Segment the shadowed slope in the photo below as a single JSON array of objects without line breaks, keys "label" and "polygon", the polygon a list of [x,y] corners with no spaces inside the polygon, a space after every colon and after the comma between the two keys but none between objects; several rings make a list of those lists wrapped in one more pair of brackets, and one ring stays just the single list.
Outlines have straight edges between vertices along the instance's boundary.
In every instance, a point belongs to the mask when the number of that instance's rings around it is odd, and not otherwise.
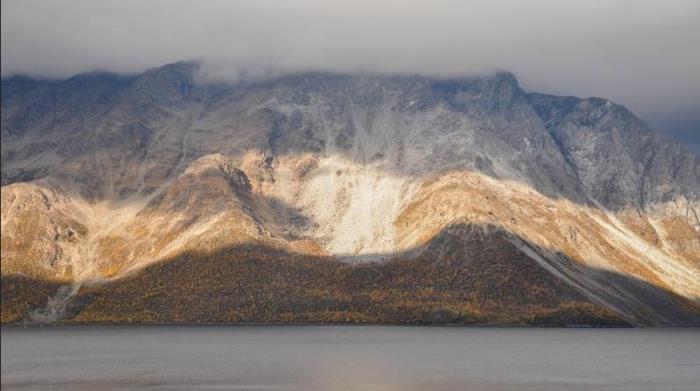
[{"label": "shadowed slope", "polygon": [[[582,273],[600,277],[600,283],[615,282],[605,288],[615,290],[627,299],[622,301],[603,295],[613,305],[621,305],[622,313],[601,305],[600,298],[572,286],[543,267],[512,242],[520,239],[495,227],[461,225],[447,228],[426,246],[420,256],[398,255],[388,262],[349,264],[332,258],[290,253],[260,246],[239,246],[208,253],[189,252],[150,266],[128,277],[98,286],[85,286],[69,304],[69,322],[133,322],[156,323],[184,322],[199,323],[226,322],[263,323],[387,323],[589,325],[663,324],[684,325],[700,325],[700,307],[691,301],[631,277],[600,270],[581,268]],[[632,300],[643,302],[645,306],[630,308],[623,307]],[[15,320],[26,307],[10,308]],[[530,245],[532,251],[542,251]]]}]

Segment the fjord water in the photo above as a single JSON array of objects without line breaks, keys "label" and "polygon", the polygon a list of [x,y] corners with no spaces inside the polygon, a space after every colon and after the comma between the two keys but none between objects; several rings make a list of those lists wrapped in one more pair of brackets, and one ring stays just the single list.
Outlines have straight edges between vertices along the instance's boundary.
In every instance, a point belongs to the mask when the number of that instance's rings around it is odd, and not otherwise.
[{"label": "fjord water", "polygon": [[52,328],[2,328],[2,389],[162,389],[325,390],[696,390],[700,381],[700,329],[578,329],[387,327],[376,326],[348,327],[336,326],[264,327],[189,326],[123,327],[77,326]]}]

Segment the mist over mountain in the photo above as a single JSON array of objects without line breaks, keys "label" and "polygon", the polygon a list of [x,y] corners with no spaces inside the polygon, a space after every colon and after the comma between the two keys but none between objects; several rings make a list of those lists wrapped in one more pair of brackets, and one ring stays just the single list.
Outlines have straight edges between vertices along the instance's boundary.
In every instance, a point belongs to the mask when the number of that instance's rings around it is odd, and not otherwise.
[{"label": "mist over mountain", "polygon": [[523,1],[511,0],[461,2],[450,0],[438,0],[427,7],[423,4],[403,1],[337,1],[331,4],[310,0],[285,1],[274,6],[256,1],[210,2],[203,4],[178,0],[140,2],[67,0],[59,2],[28,0],[2,2],[2,41],[0,58],[3,77],[19,74],[64,79],[76,74],[101,70],[118,73],[137,74],[154,67],[184,59],[202,61],[208,77],[219,81],[257,78],[315,71],[338,73],[411,73],[443,78],[484,75],[495,70],[507,70],[518,75],[521,85],[531,91],[584,97],[603,96],[629,108],[643,120],[692,147],[700,143],[700,123],[697,114],[700,104],[700,5],[696,0],[669,0],[661,8],[656,1],[638,1],[633,5],[608,1],[565,3],[548,0]]},{"label": "mist over mountain", "polygon": [[513,74],[504,71],[479,77],[444,78],[398,74],[305,72],[231,83],[200,79],[201,64],[182,61],[130,75],[103,72],[83,73],[60,81],[15,76],[2,79],[2,322],[34,321],[105,322],[360,322],[632,325],[637,324],[688,325],[700,322],[700,159],[684,146],[655,131],[625,107],[603,98],[564,97],[525,91]]}]

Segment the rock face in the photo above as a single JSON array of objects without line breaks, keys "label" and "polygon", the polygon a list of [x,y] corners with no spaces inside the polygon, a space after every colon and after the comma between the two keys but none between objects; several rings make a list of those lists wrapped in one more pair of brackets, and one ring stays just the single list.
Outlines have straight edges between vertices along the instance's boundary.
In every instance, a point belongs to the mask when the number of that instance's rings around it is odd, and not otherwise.
[{"label": "rock face", "polygon": [[[625,108],[601,98],[559,97],[525,92],[508,72],[475,79],[433,79],[419,76],[303,74],[232,85],[199,81],[197,63],[175,63],[131,77],[91,72],[58,82],[17,77],[2,80],[2,253],[3,297],[26,297],[18,278],[59,285],[71,282],[78,309],[69,296],[62,304],[73,320],[232,321],[399,321],[586,323],[584,319],[637,324],[700,324],[700,158],[651,130]],[[160,305],[149,311],[144,301],[164,269],[178,265],[177,278],[196,288],[161,288],[164,300],[202,300],[246,287],[260,296],[247,300],[222,300],[217,308],[175,315],[174,305]],[[313,280],[320,284],[294,296],[320,307],[273,306],[258,314],[250,306],[263,297],[278,297],[256,284],[307,286]],[[351,289],[339,278],[313,274],[318,267],[333,273],[365,276]],[[414,311],[399,319],[386,315],[404,302],[417,303]],[[445,276],[431,280],[416,277],[416,269],[431,275],[456,273],[465,283],[460,285]],[[3,315],[3,322],[28,317],[27,305]],[[392,296],[401,281],[410,281],[415,295]],[[370,295],[385,297],[390,306],[373,312]],[[232,287],[218,280],[210,268],[227,270]],[[143,304],[124,314],[123,300]],[[553,294],[540,300],[525,287]],[[254,268],[241,258],[261,262],[258,280]],[[246,271],[247,279],[235,277],[234,263]],[[520,279],[517,290],[508,291],[509,279]],[[513,294],[531,298],[522,303],[514,301]],[[534,271],[520,275],[525,261]],[[473,276],[491,284],[488,290]]]}]

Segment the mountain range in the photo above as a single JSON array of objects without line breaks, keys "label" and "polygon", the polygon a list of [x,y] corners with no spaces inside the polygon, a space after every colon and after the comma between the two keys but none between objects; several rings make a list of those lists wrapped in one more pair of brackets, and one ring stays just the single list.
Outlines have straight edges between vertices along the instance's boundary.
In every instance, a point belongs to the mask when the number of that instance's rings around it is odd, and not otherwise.
[{"label": "mountain range", "polygon": [[603,98],[562,97],[524,91],[513,74],[502,72],[479,77],[437,78],[418,75],[303,73],[233,83],[215,82],[201,77],[198,63],[180,62],[133,75],[94,72],[56,81],[17,76],[1,79],[2,210],[2,322],[207,323],[389,323],[628,326],[633,325],[700,325],[700,158],[680,144],[651,129],[626,108]]}]

